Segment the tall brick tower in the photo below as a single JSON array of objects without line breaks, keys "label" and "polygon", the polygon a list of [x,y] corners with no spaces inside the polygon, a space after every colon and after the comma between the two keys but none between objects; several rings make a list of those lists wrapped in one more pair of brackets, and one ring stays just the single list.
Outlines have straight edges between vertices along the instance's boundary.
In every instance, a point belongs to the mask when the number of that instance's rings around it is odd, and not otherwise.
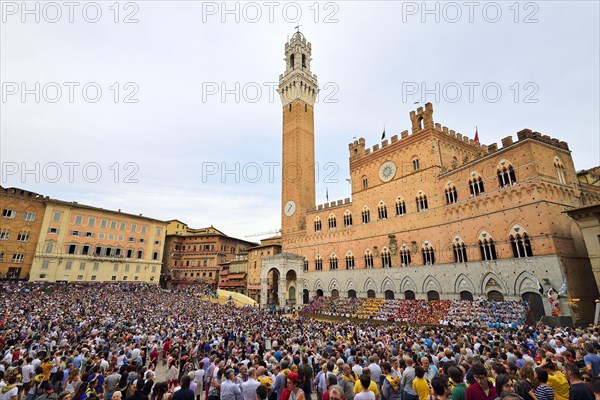
[{"label": "tall brick tower", "polygon": [[296,32],[289,42],[285,44],[286,71],[279,78],[279,92],[283,108],[282,179],[282,235],[305,230],[305,211],[315,208],[314,133],[314,104],[318,91],[317,76],[311,73],[310,65],[311,59],[311,43],[307,42],[303,34]]}]

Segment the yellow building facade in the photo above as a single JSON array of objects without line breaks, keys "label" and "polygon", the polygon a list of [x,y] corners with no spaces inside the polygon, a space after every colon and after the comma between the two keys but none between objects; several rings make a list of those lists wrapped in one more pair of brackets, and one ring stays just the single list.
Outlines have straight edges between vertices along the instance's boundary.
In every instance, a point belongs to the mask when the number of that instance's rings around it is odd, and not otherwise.
[{"label": "yellow building facade", "polygon": [[49,199],[47,201],[34,261],[31,268],[29,281],[108,282],[143,282],[159,284],[165,236],[167,223],[156,219],[103,209],[72,202]]}]

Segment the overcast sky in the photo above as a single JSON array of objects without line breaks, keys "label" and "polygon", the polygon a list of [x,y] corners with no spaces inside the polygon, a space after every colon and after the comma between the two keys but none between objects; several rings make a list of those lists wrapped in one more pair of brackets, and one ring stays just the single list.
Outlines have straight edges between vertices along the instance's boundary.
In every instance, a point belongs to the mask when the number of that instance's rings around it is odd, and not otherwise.
[{"label": "overcast sky", "polygon": [[324,203],[327,189],[331,200],[350,196],[347,143],[363,135],[369,148],[380,141],[384,124],[387,138],[410,128],[409,112],[425,101],[434,102],[434,120],[472,138],[477,125],[481,143],[491,144],[526,127],[568,142],[577,170],[600,165],[599,3],[595,1],[485,2],[394,2],[390,1],[270,2],[223,2],[156,1],[77,3],[27,3],[3,1],[0,49],[2,91],[0,153],[3,187],[16,186],[56,198],[168,220],[177,218],[196,228],[213,225],[230,236],[241,237],[280,228],[281,103],[273,88],[284,68],[284,45],[297,24],[312,44],[312,71],[317,74],[321,91],[315,110],[315,140],[317,168],[317,203]]}]

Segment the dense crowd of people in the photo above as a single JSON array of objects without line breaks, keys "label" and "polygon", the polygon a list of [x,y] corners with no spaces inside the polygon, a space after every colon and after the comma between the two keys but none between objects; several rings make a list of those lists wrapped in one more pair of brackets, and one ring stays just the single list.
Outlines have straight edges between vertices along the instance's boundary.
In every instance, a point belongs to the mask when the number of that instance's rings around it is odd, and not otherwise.
[{"label": "dense crowd of people", "polygon": [[467,326],[478,324],[503,328],[519,328],[523,327],[528,310],[528,303],[521,301],[505,301],[499,302],[480,299],[475,301],[461,300],[434,300],[430,301],[416,300],[388,300],[373,298],[363,299],[320,296],[301,309],[305,312],[349,318],[369,319],[416,324]]},{"label": "dense crowd of people", "polygon": [[[436,399],[471,400],[489,399],[584,400],[600,398],[600,357],[596,354],[599,348],[600,328],[553,328],[542,326],[467,324],[468,318],[457,309],[442,316],[450,323],[454,317],[463,322],[431,326],[402,324],[374,325],[367,323],[331,322],[264,311],[256,307],[237,308],[204,300],[191,288],[169,291],[146,284],[43,284],[6,283],[0,286],[0,400],[97,400],[265,400],[432,400]],[[355,305],[351,310],[371,312],[374,301]],[[468,310],[476,314],[489,305],[478,303]],[[489,309],[509,317],[510,310]],[[458,304],[450,303],[444,310],[450,310]]]}]

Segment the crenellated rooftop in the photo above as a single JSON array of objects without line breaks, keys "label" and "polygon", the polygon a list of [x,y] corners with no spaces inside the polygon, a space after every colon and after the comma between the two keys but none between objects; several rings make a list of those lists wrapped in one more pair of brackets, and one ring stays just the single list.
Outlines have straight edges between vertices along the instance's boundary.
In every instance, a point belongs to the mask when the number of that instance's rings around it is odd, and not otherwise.
[{"label": "crenellated rooftop", "polygon": [[351,199],[349,198],[344,198],[342,201],[342,199],[331,201],[332,202],[317,205],[315,209],[308,211],[308,213],[312,213],[335,208],[342,206],[346,206],[351,204]]},{"label": "crenellated rooftop", "polygon": [[390,141],[384,139],[380,144],[376,144],[371,148],[366,148],[364,137],[349,144],[350,158],[354,159],[373,154],[380,150],[385,148],[390,145],[398,143],[403,141],[426,130],[430,129],[443,134],[452,138],[461,144],[471,146],[475,152],[480,152],[487,153],[487,146],[477,143],[473,140],[442,125],[433,121],[433,107],[431,103],[427,103],[424,107],[420,107],[415,111],[410,112],[411,123],[412,123],[411,133],[407,130],[401,131],[400,136],[396,135],[391,136]]},{"label": "crenellated rooftop", "polygon": [[[420,107],[415,111],[410,111],[410,116],[412,124],[412,133],[407,130],[401,132],[399,137],[396,135],[391,136],[390,141],[386,140],[382,140],[380,144],[376,144],[371,148],[366,148],[365,140],[362,136],[348,145],[351,160],[360,158],[374,154],[392,144],[401,143],[407,139],[425,130],[430,128],[437,132],[449,137],[462,146],[468,146],[480,157],[487,155],[499,150],[498,144],[494,143],[487,145],[476,142],[472,139],[466,136],[438,123],[433,123],[433,108],[431,103],[426,103],[425,108]],[[523,129],[517,133],[518,141],[529,139],[537,140],[544,143],[558,147],[565,150],[569,150],[567,143],[538,132],[534,132],[529,129]],[[507,136],[501,140],[502,149],[513,144],[513,140],[512,136]]]},{"label": "crenellated rooftop", "polygon": [[25,197],[28,197],[36,199],[47,199],[50,197],[42,195],[41,195],[37,193],[28,191],[23,189],[13,187],[9,188],[5,188],[1,186],[0,185],[0,190],[3,194],[8,195],[13,195]]}]

